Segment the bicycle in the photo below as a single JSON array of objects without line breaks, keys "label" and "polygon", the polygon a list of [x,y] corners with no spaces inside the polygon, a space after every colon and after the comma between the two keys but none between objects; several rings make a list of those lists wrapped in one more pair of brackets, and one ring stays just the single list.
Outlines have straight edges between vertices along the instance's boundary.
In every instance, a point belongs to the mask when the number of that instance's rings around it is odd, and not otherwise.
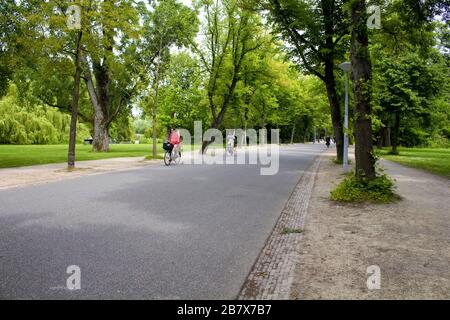
[{"label": "bicycle", "polygon": [[165,147],[164,162],[166,166],[169,166],[172,162],[179,165],[181,158],[181,152],[179,146],[178,148],[166,149]]},{"label": "bicycle", "polygon": [[229,156],[233,156],[234,154],[234,145],[232,144],[227,144],[227,153]]}]

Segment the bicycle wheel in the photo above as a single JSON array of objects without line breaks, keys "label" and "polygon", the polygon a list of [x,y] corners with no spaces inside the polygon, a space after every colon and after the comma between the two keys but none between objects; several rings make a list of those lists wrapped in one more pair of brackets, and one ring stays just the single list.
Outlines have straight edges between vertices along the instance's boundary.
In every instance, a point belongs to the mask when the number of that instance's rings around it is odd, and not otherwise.
[{"label": "bicycle wheel", "polygon": [[178,152],[178,156],[173,160],[175,164],[179,164],[181,160],[181,152]]},{"label": "bicycle wheel", "polygon": [[169,166],[172,160],[171,159],[171,153],[170,151],[166,151],[164,155],[164,162],[166,166]]}]

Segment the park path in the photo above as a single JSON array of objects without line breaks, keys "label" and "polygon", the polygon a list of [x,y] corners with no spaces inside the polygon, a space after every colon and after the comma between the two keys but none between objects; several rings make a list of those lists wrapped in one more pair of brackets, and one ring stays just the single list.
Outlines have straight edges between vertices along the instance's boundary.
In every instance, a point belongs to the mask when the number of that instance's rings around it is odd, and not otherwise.
[{"label": "park path", "polygon": [[116,158],[95,160],[81,161],[76,161],[76,169],[72,171],[67,171],[67,163],[60,163],[37,165],[13,168],[4,168],[0,169],[0,190],[4,189],[22,187],[32,185],[52,182],[84,176],[105,173],[115,171],[127,170],[161,162],[161,160],[147,160],[143,157],[124,157],[122,158]]},{"label": "park path", "polygon": [[[271,176],[261,175],[261,165],[181,165],[166,167],[161,163],[118,172],[86,176],[43,184],[0,190],[0,299],[167,299],[173,298],[190,299],[231,299],[236,298],[261,249],[274,227],[286,202],[295,186],[316,158],[324,149],[324,144],[283,146],[280,149],[279,173]],[[67,268],[73,265],[79,266],[81,271],[81,289],[73,291],[66,289]]]},{"label": "park path", "polygon": [[[163,163],[163,160],[148,160],[142,157],[124,157],[92,160],[80,161],[76,161],[76,169],[68,171],[66,162],[9,168],[0,168],[0,190],[41,184],[93,175],[109,173],[116,171],[121,171],[130,170],[150,165],[159,165]],[[182,162],[189,162],[193,156],[193,152],[197,152],[197,149],[190,149],[184,147]],[[247,147],[246,150],[254,150],[256,147]]]},{"label": "park path", "polygon": [[[360,205],[335,203],[329,200],[329,192],[341,178],[342,169],[331,162],[333,155],[330,151],[323,156],[310,202],[304,233],[296,250],[298,261],[290,296],[293,299],[450,299],[450,180],[446,178],[384,160],[382,164],[388,174],[395,179],[401,200],[390,204],[366,204]],[[367,268],[372,265],[379,266],[381,274],[381,286],[379,290],[369,290],[366,284],[368,277]]]}]

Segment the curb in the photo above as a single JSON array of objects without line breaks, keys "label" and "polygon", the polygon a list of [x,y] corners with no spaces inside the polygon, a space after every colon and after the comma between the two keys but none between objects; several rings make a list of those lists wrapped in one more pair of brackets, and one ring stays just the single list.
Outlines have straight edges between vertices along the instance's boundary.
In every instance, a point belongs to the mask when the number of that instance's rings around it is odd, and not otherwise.
[{"label": "curb", "polygon": [[237,299],[254,300],[289,299],[291,287],[294,279],[294,275],[295,267],[300,257],[298,248],[303,237],[303,233],[282,233],[287,228],[297,230],[303,230],[307,213],[309,202],[312,192],[316,175],[321,161],[322,156],[320,154],[310,166],[306,169],[286,203],[276,224],[259,255],[240,292]]}]

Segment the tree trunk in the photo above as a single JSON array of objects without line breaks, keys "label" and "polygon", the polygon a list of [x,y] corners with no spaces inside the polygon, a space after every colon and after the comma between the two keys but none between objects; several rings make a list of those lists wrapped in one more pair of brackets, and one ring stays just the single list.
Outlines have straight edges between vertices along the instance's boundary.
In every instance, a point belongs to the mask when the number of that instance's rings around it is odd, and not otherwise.
[{"label": "tree trunk", "polygon": [[342,163],[343,159],[344,137],[342,121],[341,112],[339,101],[336,90],[336,86],[332,66],[325,69],[332,69],[327,72],[326,79],[326,84],[327,94],[330,106],[331,116],[334,135],[336,142],[336,157],[338,162]]},{"label": "tree trunk", "polygon": [[389,127],[386,125],[380,129],[378,145],[379,148],[384,147],[391,147],[390,131],[390,127]]},{"label": "tree trunk", "polygon": [[[217,129],[222,123],[224,115],[230,103],[232,97],[234,93],[235,88],[238,81],[238,75],[239,67],[238,65],[235,69],[233,77],[231,84],[228,89],[228,92],[225,94],[224,99],[222,103],[220,111],[218,116],[214,118],[211,128],[213,129]],[[203,141],[202,146],[201,152],[204,154],[207,150],[208,146],[214,142],[214,139],[212,139],[208,141]],[[212,110],[216,107],[210,106]]]},{"label": "tree trunk", "polygon": [[[110,109],[111,97],[109,88],[110,84],[110,72],[106,53],[102,58],[91,56],[92,64],[92,73],[89,66],[90,65],[85,58],[84,61],[86,65],[85,80],[94,111],[94,120],[93,151],[98,152],[105,152],[109,151],[109,128],[113,119],[117,114],[121,106],[121,102],[118,103],[117,110],[112,113]],[[103,29],[103,34],[105,38],[107,45],[104,44],[104,50],[113,55],[113,49],[114,37],[110,31]],[[92,74],[95,78],[95,86],[92,78]]]},{"label": "tree trunk", "polygon": [[95,114],[94,119],[94,126],[93,147],[93,151],[98,152],[105,152],[109,151],[109,127],[106,120],[104,119],[102,114]]},{"label": "tree trunk", "polygon": [[397,154],[398,151],[397,150],[399,133],[400,123],[400,113],[401,112],[397,111],[395,113],[395,119],[393,136],[392,143],[392,152],[393,154]]},{"label": "tree trunk", "polygon": [[[215,84],[208,87],[208,91],[209,103],[213,118],[213,122],[211,128],[217,129],[221,126],[226,111],[229,105],[232,100],[237,83],[239,80],[242,64],[246,55],[251,51],[256,49],[258,45],[252,49],[247,48],[249,38],[242,35],[243,30],[248,26],[248,17],[244,14],[237,19],[239,26],[233,24],[231,21],[237,18],[236,17],[231,18],[229,10],[227,11],[229,22],[227,31],[228,35],[221,54],[217,56],[214,48],[212,54],[213,58],[213,62],[210,69],[217,71],[210,74],[210,83]],[[216,82],[220,75],[219,73],[226,49],[229,44],[231,45],[233,71],[230,85],[226,84],[227,90],[225,94],[223,94],[223,100],[218,111],[213,98],[217,93],[217,89]],[[201,152],[205,153],[209,145],[214,142],[214,138],[209,141],[203,141]],[[214,19],[213,23],[216,28],[218,20]],[[216,65],[216,57],[218,61]],[[213,36],[213,43],[214,41],[214,35]]]},{"label": "tree trunk", "polygon": [[367,17],[365,0],[356,0],[352,3],[351,12],[352,22],[351,45],[351,50],[350,54],[351,58],[354,89],[356,118],[355,121],[355,146],[356,178],[360,179],[364,177],[370,179],[375,178],[375,172],[372,141],[371,114],[371,108],[370,104],[371,96],[371,63],[368,48],[368,37],[366,21]]},{"label": "tree trunk", "polygon": [[308,129],[309,129],[307,125],[304,130],[303,139],[303,143],[306,143],[307,141],[308,133]]},{"label": "tree trunk", "polygon": [[[202,142],[202,146],[201,150],[202,154],[205,154],[209,145],[213,143],[215,140],[215,136],[211,137],[211,140],[206,140]],[[211,127],[212,129],[216,129],[217,127],[217,122],[215,121],[213,121],[213,123]]]},{"label": "tree trunk", "polygon": [[152,111],[152,153],[153,159],[157,159],[157,116],[158,108],[159,90],[159,86],[161,78],[162,67],[163,61],[162,62],[163,40],[162,36],[159,43],[158,58],[158,63],[156,66],[156,73],[154,83],[154,91],[155,93],[153,106]]},{"label": "tree trunk", "polygon": [[75,70],[74,83],[72,103],[72,107],[70,129],[69,143],[68,158],[68,168],[72,170],[75,166],[75,158],[76,136],[77,119],[78,113],[79,93],[80,89],[81,67],[81,47],[82,31],[80,31],[77,36],[75,60]]},{"label": "tree trunk", "polygon": [[[98,83],[100,79],[105,78],[97,74],[103,71],[105,69],[95,68],[98,90],[95,89],[90,70],[87,70],[84,77],[90,98],[94,111],[94,118],[93,151],[98,152],[105,152],[109,151],[109,128],[110,122],[108,118],[108,101],[109,103],[108,93],[105,89],[105,84]],[[103,89],[100,88],[101,85]]]},{"label": "tree trunk", "polygon": [[321,5],[323,17],[325,38],[325,47],[327,50],[324,60],[325,67],[323,80],[325,84],[330,107],[334,136],[336,140],[336,155],[338,163],[343,161],[343,153],[344,139],[343,128],[340,105],[336,89],[336,83],[334,75],[334,67],[335,45],[334,41],[335,33],[334,17],[335,13],[335,5],[334,0],[321,0]]},{"label": "tree trunk", "polygon": [[99,105],[97,109],[96,115],[98,119],[98,127],[93,127],[98,129],[94,136],[93,150],[97,152],[105,152],[109,151],[109,127],[110,123],[109,114],[110,105],[109,82],[110,82],[109,75],[109,70],[105,60],[101,65],[94,62],[94,72],[96,80],[98,103]]},{"label": "tree trunk", "polygon": [[294,122],[291,132],[291,138],[290,143],[293,144],[295,131],[295,124]]},{"label": "tree trunk", "polygon": [[158,105],[159,81],[155,84],[155,97],[152,112],[152,144],[153,142],[152,151],[152,155],[155,160],[157,156],[157,111]]},{"label": "tree trunk", "polygon": [[390,127],[386,127],[386,134],[384,144],[385,147],[391,147],[391,129]]}]

